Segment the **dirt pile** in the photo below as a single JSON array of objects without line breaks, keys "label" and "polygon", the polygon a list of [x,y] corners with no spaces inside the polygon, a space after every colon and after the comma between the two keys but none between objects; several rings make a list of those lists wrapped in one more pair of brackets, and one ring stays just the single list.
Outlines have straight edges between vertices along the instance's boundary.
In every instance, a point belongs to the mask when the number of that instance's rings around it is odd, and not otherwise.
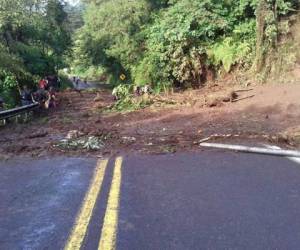
[{"label": "dirt pile", "polygon": [[[197,90],[174,93],[153,97],[153,105],[144,109],[128,113],[110,112],[105,111],[105,107],[110,107],[114,102],[113,98],[108,90],[93,90],[77,92],[67,91],[59,95],[60,102],[59,107],[44,114],[38,114],[30,123],[8,126],[0,128],[0,154],[5,155],[24,154],[34,156],[39,156],[47,153],[76,155],[77,154],[107,155],[128,152],[163,153],[197,149],[200,141],[206,138],[210,140],[223,142],[242,141],[247,143],[253,141],[277,143],[287,147],[297,147],[300,143],[300,84],[288,84],[284,85],[271,85],[257,86],[243,89],[239,86],[226,85],[222,86],[216,85]],[[209,105],[209,100],[219,99],[222,105]]]}]

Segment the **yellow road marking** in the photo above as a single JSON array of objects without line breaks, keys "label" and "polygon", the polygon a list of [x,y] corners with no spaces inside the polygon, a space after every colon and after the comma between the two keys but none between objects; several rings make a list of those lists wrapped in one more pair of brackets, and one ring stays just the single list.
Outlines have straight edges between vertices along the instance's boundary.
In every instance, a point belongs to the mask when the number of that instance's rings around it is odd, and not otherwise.
[{"label": "yellow road marking", "polygon": [[84,199],[82,206],[78,215],[70,236],[66,245],[64,249],[67,250],[75,250],[80,249],[83,241],[86,234],[87,230],[92,214],[97,198],[101,190],[102,184],[104,177],[107,165],[108,165],[108,160],[104,160],[98,162],[94,173],[92,182],[90,184],[89,189]]},{"label": "yellow road marking", "polygon": [[112,250],[116,249],[116,239],[118,223],[118,214],[120,198],[120,192],[122,172],[122,164],[123,160],[120,156],[116,160],[114,170],[113,178],[110,190],[107,207],[106,210],[100,239],[99,244],[98,250]]}]

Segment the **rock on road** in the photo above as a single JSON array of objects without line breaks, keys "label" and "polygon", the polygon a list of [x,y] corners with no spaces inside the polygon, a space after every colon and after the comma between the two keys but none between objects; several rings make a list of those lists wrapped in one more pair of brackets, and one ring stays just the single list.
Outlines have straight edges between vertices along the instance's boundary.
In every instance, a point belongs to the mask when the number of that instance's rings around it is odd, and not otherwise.
[{"label": "rock on road", "polygon": [[62,158],[11,160],[0,163],[0,249],[67,249],[69,242],[75,242],[72,249],[105,249],[104,246],[119,249],[283,249],[299,249],[300,239],[300,165],[285,158],[209,150],[204,152],[168,155],[130,156],[109,159],[108,163],[94,159]]}]

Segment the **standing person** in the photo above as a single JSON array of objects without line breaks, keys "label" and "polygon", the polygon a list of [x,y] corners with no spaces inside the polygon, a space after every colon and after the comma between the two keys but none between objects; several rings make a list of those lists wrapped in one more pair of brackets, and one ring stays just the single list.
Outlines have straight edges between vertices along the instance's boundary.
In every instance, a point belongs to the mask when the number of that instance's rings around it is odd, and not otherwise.
[{"label": "standing person", "polygon": [[38,89],[33,95],[33,100],[40,103],[41,104],[42,104],[46,101],[47,97],[47,93],[46,89],[48,84],[46,80],[47,79],[41,79],[38,84]]},{"label": "standing person", "polygon": [[76,87],[78,88],[79,87],[80,79],[78,76],[76,79]]},{"label": "standing person", "polygon": [[[5,104],[4,100],[0,95],[0,112],[5,110]],[[7,118],[4,119],[2,124],[4,125],[8,123],[9,123],[9,119]]]},{"label": "standing person", "polygon": [[55,90],[58,91],[60,90],[61,86],[61,80],[59,76],[55,76]]},{"label": "standing person", "polygon": [[22,90],[20,91],[21,101],[22,106],[24,106],[32,104],[33,100],[32,102],[32,93],[29,89],[27,85],[24,85]]},{"label": "standing person", "polygon": [[48,85],[46,89],[48,90],[52,87],[56,89],[57,89],[57,85],[58,79],[56,75],[49,75],[47,78],[48,81]]},{"label": "standing person", "polygon": [[56,108],[57,106],[56,100],[57,101],[56,97],[56,93],[54,87],[50,87],[48,92],[47,93],[47,100],[45,102],[45,108],[47,109],[52,108]]},{"label": "standing person", "polygon": [[5,106],[4,108],[4,101],[2,97],[0,95],[0,112],[4,110]]},{"label": "standing person", "polygon": [[84,80],[84,84],[87,86],[88,86],[87,79],[86,77]]},{"label": "standing person", "polygon": [[46,79],[44,78],[40,80],[39,83],[39,89],[46,89],[48,84]]}]

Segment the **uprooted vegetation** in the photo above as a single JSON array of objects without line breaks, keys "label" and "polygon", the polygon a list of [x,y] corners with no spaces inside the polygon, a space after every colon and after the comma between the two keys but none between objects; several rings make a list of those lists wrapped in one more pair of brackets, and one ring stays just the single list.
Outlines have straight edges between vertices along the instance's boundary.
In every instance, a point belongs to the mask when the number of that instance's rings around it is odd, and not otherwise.
[{"label": "uprooted vegetation", "polygon": [[[141,88],[130,85],[120,85],[113,90],[112,95],[116,101],[111,105],[102,109],[106,112],[129,112],[146,108],[147,107],[153,108],[181,106],[185,106],[192,107],[196,105],[203,107],[219,107],[229,102],[236,102],[254,97],[250,92],[254,89],[248,88],[243,88],[234,90],[230,89],[221,94],[220,93],[216,95],[212,90],[220,89],[219,85],[215,83],[207,85],[201,93],[201,95],[195,95],[196,90],[180,90],[174,91],[174,89],[164,93],[156,93],[147,85]],[[96,102],[101,101],[101,98],[96,97],[94,100]]]}]

